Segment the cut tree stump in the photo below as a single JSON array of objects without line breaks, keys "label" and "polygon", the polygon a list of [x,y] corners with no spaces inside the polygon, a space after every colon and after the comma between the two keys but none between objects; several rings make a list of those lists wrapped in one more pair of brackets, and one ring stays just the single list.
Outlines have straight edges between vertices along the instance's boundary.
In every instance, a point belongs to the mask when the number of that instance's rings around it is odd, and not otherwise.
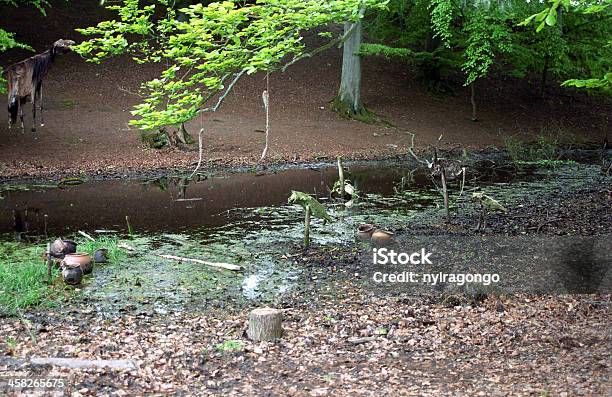
[{"label": "cut tree stump", "polygon": [[249,315],[249,321],[247,335],[252,341],[271,341],[275,339],[281,338],[283,332],[282,325],[282,311],[271,308],[259,308],[251,311]]}]

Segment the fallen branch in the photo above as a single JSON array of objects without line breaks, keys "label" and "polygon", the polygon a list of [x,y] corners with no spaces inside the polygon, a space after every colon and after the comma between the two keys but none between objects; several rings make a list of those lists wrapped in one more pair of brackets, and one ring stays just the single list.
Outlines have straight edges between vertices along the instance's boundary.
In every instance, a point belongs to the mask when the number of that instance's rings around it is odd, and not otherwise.
[{"label": "fallen branch", "polygon": [[241,271],[243,270],[242,266],[227,263],[211,262],[198,259],[181,257],[176,256],[172,255],[168,255],[158,254],[159,257],[172,260],[190,262],[201,264],[212,267],[220,268],[228,270],[237,271]]},{"label": "fallen branch", "polygon": [[118,246],[116,247],[120,248],[125,249],[131,252],[136,250],[135,248],[125,243],[120,243],[116,245]]},{"label": "fallen branch", "polygon": [[[188,198],[184,199],[175,199],[174,202],[183,202],[196,201],[200,201],[204,199],[202,198]],[[197,168],[196,169],[197,171]]]},{"label": "fallen branch", "polygon": [[367,337],[354,337],[348,338],[347,342],[353,344],[361,344],[369,342],[375,341],[380,338],[375,336],[374,336],[371,336]]},{"label": "fallen branch", "polygon": [[119,369],[136,370],[137,366],[134,361],[130,360],[88,360],[68,358],[42,358],[32,357],[29,362],[32,365],[40,366],[45,365],[51,365],[69,368],[104,368]]},{"label": "fallen branch", "polygon": [[91,241],[94,242],[96,241],[92,236],[84,232],[79,230],[78,233],[86,238]]}]

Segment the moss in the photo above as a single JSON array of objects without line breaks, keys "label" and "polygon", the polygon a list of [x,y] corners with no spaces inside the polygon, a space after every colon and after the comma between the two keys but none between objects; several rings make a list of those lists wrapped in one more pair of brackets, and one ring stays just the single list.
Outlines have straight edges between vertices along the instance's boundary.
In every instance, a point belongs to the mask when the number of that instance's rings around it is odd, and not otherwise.
[{"label": "moss", "polygon": [[331,101],[332,109],[344,118],[348,119],[355,120],[369,124],[376,124],[385,123],[380,117],[368,109],[364,106],[357,112],[353,112],[353,110],[343,101],[337,96]]},{"label": "moss", "polygon": [[147,146],[154,149],[160,149],[168,145],[169,141],[168,140],[168,136],[164,129],[160,131],[154,132],[149,131],[141,133],[141,141]]}]

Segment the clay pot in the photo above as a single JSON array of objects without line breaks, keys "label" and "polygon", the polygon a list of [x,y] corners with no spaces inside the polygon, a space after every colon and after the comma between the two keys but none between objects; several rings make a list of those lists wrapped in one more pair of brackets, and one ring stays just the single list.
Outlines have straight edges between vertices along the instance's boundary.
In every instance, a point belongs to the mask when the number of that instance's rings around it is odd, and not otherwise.
[{"label": "clay pot", "polygon": [[107,255],[108,253],[108,249],[104,248],[103,248],[96,250],[93,255],[93,260],[97,263],[107,263],[108,261]]},{"label": "clay pot", "polygon": [[67,264],[62,261],[62,275],[65,283],[71,285],[76,285],[80,284],[83,278],[83,271],[79,264]]},{"label": "clay pot", "polygon": [[51,256],[58,258],[63,258],[66,254],[70,254],[75,253],[77,248],[77,244],[73,241],[69,240],[56,239],[51,245],[50,250]]},{"label": "clay pot", "polygon": [[387,246],[392,244],[395,242],[394,237],[394,233],[378,229],[376,229],[371,235],[371,241],[372,245],[377,246]]},{"label": "clay pot", "polygon": [[93,269],[92,259],[91,256],[86,253],[76,253],[72,254],[67,254],[63,260],[64,266],[68,266],[77,265],[81,267],[83,274],[88,274],[92,273]]},{"label": "clay pot", "polygon": [[375,229],[374,225],[370,224],[361,224],[360,226],[359,224],[356,234],[356,236],[359,241],[368,241],[370,240]]}]

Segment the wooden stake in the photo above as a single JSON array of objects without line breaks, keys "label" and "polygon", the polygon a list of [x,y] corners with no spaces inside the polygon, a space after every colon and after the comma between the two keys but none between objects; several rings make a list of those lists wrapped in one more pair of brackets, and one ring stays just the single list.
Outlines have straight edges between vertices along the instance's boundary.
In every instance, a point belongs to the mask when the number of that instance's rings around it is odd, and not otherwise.
[{"label": "wooden stake", "polygon": [[51,247],[51,243],[47,243],[46,251],[47,267],[47,274],[49,282],[51,282],[52,272],[52,264]]},{"label": "wooden stake", "polygon": [[281,338],[283,332],[282,325],[282,311],[271,308],[259,308],[251,311],[249,315],[249,323],[247,332],[247,336],[254,341],[270,341]]},{"label": "wooden stake", "polygon": [[444,201],[444,205],[446,212],[448,222],[450,222],[449,200],[448,193],[446,178],[446,175],[444,166],[441,166],[441,180],[443,193]]},{"label": "wooden stake", "polygon": [[342,162],[342,160],[340,156],[337,157],[338,170],[340,185],[341,186],[340,197],[344,198],[345,194],[345,180],[343,167]]},{"label": "wooden stake", "polygon": [[304,247],[308,249],[310,241],[309,235],[310,229],[310,224],[311,210],[309,205],[306,205],[305,210],[305,220],[304,241]]}]

